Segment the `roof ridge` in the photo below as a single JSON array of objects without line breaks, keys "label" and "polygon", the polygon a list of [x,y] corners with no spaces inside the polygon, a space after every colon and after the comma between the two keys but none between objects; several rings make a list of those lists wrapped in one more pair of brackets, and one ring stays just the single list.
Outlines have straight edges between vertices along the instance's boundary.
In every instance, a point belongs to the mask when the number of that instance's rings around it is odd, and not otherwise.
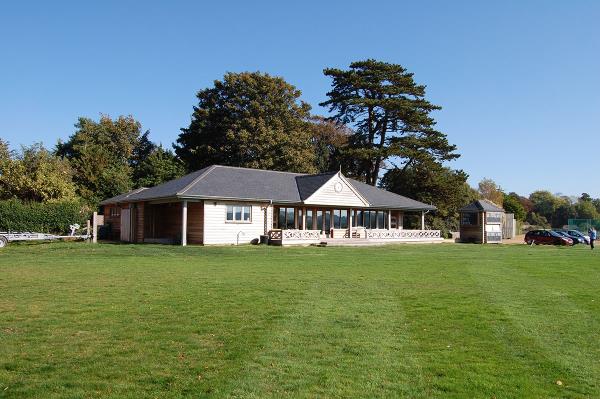
[{"label": "roof ridge", "polygon": [[240,169],[245,170],[260,171],[273,173],[277,173],[290,174],[301,176],[309,175],[310,174],[293,172],[282,171],[263,169],[253,168],[243,167],[224,165],[213,165],[210,167],[219,167],[223,168]]},{"label": "roof ridge", "polygon": [[217,167],[219,165],[210,165],[212,166],[206,168],[206,170],[197,177],[190,182],[187,186],[183,187],[185,188],[174,195],[182,195],[200,180]]},{"label": "roof ridge", "polygon": [[299,176],[296,177],[314,177],[321,176],[332,175],[332,176],[338,173],[338,171],[332,171],[330,172],[325,172],[314,174],[302,174]]}]

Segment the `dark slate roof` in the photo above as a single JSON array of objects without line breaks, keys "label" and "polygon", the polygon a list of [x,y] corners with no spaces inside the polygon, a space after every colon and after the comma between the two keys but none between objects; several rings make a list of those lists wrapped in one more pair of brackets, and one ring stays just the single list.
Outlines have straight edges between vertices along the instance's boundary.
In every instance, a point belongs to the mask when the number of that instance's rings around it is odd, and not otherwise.
[{"label": "dark slate roof", "polygon": [[141,192],[145,190],[147,190],[147,188],[143,187],[141,188],[135,189],[130,191],[105,200],[101,202],[100,201],[100,205],[112,204],[113,203],[124,202],[129,201],[129,197],[133,195]]},{"label": "dark slate roof", "polygon": [[353,186],[369,203],[371,207],[394,208],[409,210],[433,210],[437,209],[435,206],[426,204],[385,190],[378,188],[356,180],[347,178]]},{"label": "dark slate roof", "polygon": [[[231,199],[272,201],[276,203],[300,203],[305,200],[338,172],[333,172],[314,175],[214,165],[182,177],[136,193],[128,193],[102,202],[102,204],[128,201],[139,201],[175,198]],[[371,207],[382,207],[411,210],[435,210],[434,206],[422,203],[351,179],[347,179],[358,192],[369,202]]]},{"label": "dark slate roof", "polygon": [[461,212],[504,212],[503,208],[499,207],[490,201],[484,199],[478,200],[471,203],[467,205],[459,210]]},{"label": "dark slate roof", "polygon": [[301,202],[296,183],[296,173],[221,166],[217,165],[211,167],[205,174],[186,189],[177,194],[181,197],[195,197],[231,199],[253,199],[280,202]]},{"label": "dark slate roof", "polygon": [[334,176],[338,172],[330,172],[326,173],[319,174],[313,175],[300,175],[295,177],[298,191],[301,199],[303,201],[310,197],[310,196]]}]

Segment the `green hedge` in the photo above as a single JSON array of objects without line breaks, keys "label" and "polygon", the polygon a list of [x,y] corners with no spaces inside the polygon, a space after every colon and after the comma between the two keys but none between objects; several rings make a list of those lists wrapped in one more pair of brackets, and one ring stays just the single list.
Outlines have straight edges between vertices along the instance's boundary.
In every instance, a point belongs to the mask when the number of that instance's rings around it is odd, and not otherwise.
[{"label": "green hedge", "polygon": [[8,200],[0,201],[0,231],[25,231],[49,233],[64,234],[69,231],[69,225],[77,223],[84,227],[90,215],[87,207],[76,201],[48,203],[24,202],[14,199]]}]

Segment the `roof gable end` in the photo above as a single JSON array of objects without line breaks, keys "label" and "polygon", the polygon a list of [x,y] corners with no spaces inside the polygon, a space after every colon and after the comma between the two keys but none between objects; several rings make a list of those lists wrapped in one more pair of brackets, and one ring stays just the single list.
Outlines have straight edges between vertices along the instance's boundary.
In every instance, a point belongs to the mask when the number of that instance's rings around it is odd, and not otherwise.
[{"label": "roof gable end", "polygon": [[[340,172],[330,174],[307,176],[307,181],[313,184],[306,184],[304,196],[311,191],[313,192],[303,198],[303,203],[307,204],[316,205],[351,206],[364,207],[368,207],[370,204],[346,179]],[[296,180],[302,182],[302,177]],[[320,186],[316,187],[317,182]]]}]

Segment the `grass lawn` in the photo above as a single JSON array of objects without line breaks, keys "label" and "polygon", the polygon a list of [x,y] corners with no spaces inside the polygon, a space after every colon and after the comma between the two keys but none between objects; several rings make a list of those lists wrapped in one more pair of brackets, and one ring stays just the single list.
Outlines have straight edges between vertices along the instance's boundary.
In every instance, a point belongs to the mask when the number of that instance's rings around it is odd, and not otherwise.
[{"label": "grass lawn", "polygon": [[0,251],[0,398],[162,398],[201,397],[278,398],[283,397],[438,397],[449,398],[566,397],[571,398],[600,397],[600,249],[595,253],[582,246],[568,248],[515,246],[441,245],[408,245],[348,248],[203,247],[58,243],[37,245],[12,245]]}]

